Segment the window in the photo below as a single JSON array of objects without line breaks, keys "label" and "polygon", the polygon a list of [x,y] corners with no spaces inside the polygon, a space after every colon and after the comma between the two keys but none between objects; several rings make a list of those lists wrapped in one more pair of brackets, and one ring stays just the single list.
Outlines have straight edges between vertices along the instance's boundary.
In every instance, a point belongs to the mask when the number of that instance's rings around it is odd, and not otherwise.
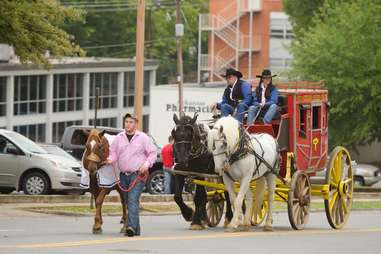
[{"label": "window", "polygon": [[7,97],[6,99],[7,94],[6,90],[7,78],[5,77],[0,77],[0,116],[5,116],[6,114],[6,105]]},{"label": "window", "polygon": [[148,133],[149,129],[149,115],[143,115],[143,132]]},{"label": "window", "polygon": [[15,76],[14,87],[14,115],[38,114],[46,112],[46,76],[42,75],[35,75],[31,76]]},{"label": "window", "polygon": [[[125,72],[124,85],[124,93],[123,106],[126,107],[132,107],[134,106],[135,86],[135,73],[133,72]],[[143,105],[145,106],[149,106],[150,83],[150,71],[144,71],[144,77],[143,98]]]},{"label": "window", "polygon": [[275,72],[283,71],[289,69],[291,65],[292,61],[292,59],[288,58],[270,58],[270,69],[274,71]]},{"label": "window", "polygon": [[126,107],[133,107],[134,105],[134,100],[135,82],[135,73],[133,72],[125,72],[124,83],[124,99],[123,106]]},{"label": "window", "polygon": [[150,85],[150,71],[144,71],[144,80],[143,97],[143,105],[145,106],[149,106],[149,101]]},{"label": "window", "polygon": [[0,136],[0,154],[6,154],[8,149],[13,148],[13,149],[17,149],[18,151],[17,147],[6,138],[2,136]]},{"label": "window", "polygon": [[82,125],[82,121],[80,120],[76,120],[78,121],[54,122],[53,125],[53,130],[52,139],[53,143],[58,143],[62,140],[61,139],[66,127],[74,125]]},{"label": "window", "polygon": [[313,106],[312,109],[312,129],[316,130],[321,128],[321,107],[319,106]]},{"label": "window", "polygon": [[36,142],[45,142],[45,138],[46,126],[45,124],[36,124],[34,125],[24,125],[14,126],[14,131],[19,133],[23,135]]},{"label": "window", "polygon": [[[99,126],[108,127],[112,127],[116,128],[117,126],[117,119],[116,117],[114,118],[105,118],[97,119],[97,124],[95,125]],[[90,119],[89,121],[89,125],[94,126],[94,119]]]},{"label": "window", "polygon": [[306,138],[307,122],[307,106],[303,105],[300,105],[299,108],[299,137]]},{"label": "window", "polygon": [[82,110],[83,94],[83,74],[55,74],[54,77],[53,103],[53,112],[60,112],[75,111]]},{"label": "window", "polygon": [[96,88],[99,88],[99,96],[98,107],[102,109],[111,108],[117,108],[117,101],[118,73],[115,72],[111,73],[90,73],[90,109],[95,109],[95,100]]},{"label": "window", "polygon": [[271,19],[270,30],[270,36],[271,38],[284,39],[293,39],[294,37],[293,30],[292,32],[292,27],[289,21],[288,20],[287,16],[280,18],[273,18]]}]

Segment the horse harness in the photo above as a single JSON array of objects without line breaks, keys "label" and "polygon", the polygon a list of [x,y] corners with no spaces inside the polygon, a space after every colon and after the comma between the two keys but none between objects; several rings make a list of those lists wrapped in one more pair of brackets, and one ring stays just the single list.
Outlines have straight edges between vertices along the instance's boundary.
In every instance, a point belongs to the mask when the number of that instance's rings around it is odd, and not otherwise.
[{"label": "horse harness", "polygon": [[[250,137],[250,135],[246,133],[245,129],[241,125],[239,128],[239,140],[236,146],[237,148],[230,156],[226,151],[221,153],[213,154],[213,156],[218,156],[224,154],[228,157],[227,164],[230,166],[237,161],[242,159],[246,157],[246,156],[250,154],[254,155],[255,159],[255,163],[256,169],[253,175],[257,174],[262,163],[269,169],[271,173],[277,174],[276,168],[278,167],[278,161],[277,159],[272,167],[264,158],[264,150],[261,144],[256,137]],[[255,140],[259,146],[261,151],[257,153],[254,148],[251,144],[251,139]],[[235,180],[228,171],[225,166],[224,172],[232,181],[236,181]]]}]

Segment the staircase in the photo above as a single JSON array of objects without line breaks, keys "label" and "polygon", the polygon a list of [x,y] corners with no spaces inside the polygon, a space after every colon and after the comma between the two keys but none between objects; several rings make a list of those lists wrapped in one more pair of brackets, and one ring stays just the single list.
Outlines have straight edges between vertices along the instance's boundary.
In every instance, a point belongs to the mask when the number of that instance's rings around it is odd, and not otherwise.
[{"label": "staircase", "polygon": [[[250,52],[259,52],[261,49],[261,35],[253,35],[250,39],[250,35],[242,33],[237,27],[237,20],[248,13],[260,11],[260,6],[261,0],[234,0],[216,15],[208,14],[200,14],[199,20],[201,31],[207,31],[217,37],[224,42],[225,46],[216,52],[210,52],[210,54],[199,54],[200,60],[200,71],[209,71],[213,81],[213,76],[223,79],[221,75],[226,68],[233,68],[237,59]],[[237,10],[239,7],[239,13]]]}]

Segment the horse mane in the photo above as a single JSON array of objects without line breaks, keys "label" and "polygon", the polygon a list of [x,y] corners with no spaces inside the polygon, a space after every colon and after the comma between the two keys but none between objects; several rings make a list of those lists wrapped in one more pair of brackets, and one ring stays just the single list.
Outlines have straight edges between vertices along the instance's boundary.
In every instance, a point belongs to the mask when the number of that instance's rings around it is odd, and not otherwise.
[{"label": "horse mane", "polygon": [[238,121],[234,118],[230,116],[226,117],[223,117],[218,120],[214,125],[214,129],[217,129],[217,131],[220,131],[222,126],[222,132],[225,136],[227,144],[227,149],[229,153],[233,153],[236,148],[240,138],[239,135],[239,129],[240,125]]}]

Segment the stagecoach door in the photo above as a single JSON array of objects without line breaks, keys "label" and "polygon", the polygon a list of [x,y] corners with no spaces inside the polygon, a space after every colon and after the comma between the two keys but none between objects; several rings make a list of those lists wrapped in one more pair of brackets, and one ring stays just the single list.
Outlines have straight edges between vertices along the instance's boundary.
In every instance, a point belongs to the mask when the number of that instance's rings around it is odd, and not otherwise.
[{"label": "stagecoach door", "polygon": [[310,140],[311,144],[311,156],[310,167],[317,169],[321,169],[325,166],[328,146],[327,142],[328,138],[327,127],[327,118],[326,105],[324,102],[312,103],[311,116],[311,136]]}]

